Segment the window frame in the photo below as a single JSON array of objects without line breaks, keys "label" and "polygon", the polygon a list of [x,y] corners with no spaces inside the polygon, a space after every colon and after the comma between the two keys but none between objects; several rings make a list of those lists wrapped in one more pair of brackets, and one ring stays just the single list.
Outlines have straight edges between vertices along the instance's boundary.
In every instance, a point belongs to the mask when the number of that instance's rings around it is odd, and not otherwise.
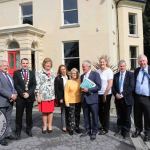
[{"label": "window frame", "polygon": [[[76,0],[77,2],[77,8],[75,9],[70,9],[64,10],[64,0],[61,0],[61,9],[62,11],[61,12],[62,16],[61,14],[62,19],[61,28],[70,27],[79,27],[79,20],[78,7],[78,0]],[[77,13],[78,21],[75,23],[71,23],[65,24],[65,20],[64,16],[65,12],[72,12],[73,11],[77,11]]]},{"label": "window frame", "polygon": [[[29,25],[33,25],[33,2],[27,2],[25,3],[21,3],[20,6],[20,20],[21,24],[25,24],[27,23],[23,23],[24,18],[27,18],[32,17],[32,24]],[[26,5],[31,5],[32,7],[32,14],[27,15],[23,15],[22,6],[28,6]]]},{"label": "window frame", "polygon": [[62,64],[66,65],[65,64],[65,60],[73,59],[71,60],[76,59],[78,59],[79,61],[79,70],[80,68],[80,51],[79,52],[79,56],[77,57],[66,57],[65,59],[64,51],[65,49],[64,44],[67,43],[73,43],[78,42],[78,47],[79,49],[77,50],[80,50],[79,43],[79,40],[73,40],[69,41],[62,41]]},{"label": "window frame", "polygon": [[[131,13],[129,12],[128,16],[128,20],[129,32],[129,36],[138,36],[138,17],[137,13]],[[133,16],[135,17],[135,24],[131,24],[129,19],[131,14]],[[131,34],[133,33],[130,33],[130,26],[134,26],[135,32],[136,33]]]}]

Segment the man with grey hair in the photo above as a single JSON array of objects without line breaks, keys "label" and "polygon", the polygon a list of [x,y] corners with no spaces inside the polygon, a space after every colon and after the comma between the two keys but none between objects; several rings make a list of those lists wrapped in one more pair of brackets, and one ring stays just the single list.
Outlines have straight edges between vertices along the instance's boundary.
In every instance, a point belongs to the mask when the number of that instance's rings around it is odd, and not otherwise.
[{"label": "man with grey hair", "polygon": [[11,115],[13,107],[13,103],[16,99],[17,97],[17,93],[14,87],[13,79],[12,78],[7,72],[8,72],[8,68],[9,66],[7,61],[3,60],[1,60],[0,63],[0,111],[6,116],[7,122],[6,127],[7,125],[6,131],[3,136],[1,140],[0,139],[0,144],[4,146],[7,146],[8,144],[6,140],[6,138],[13,139],[15,138],[12,136],[10,125]]},{"label": "man with grey hair", "polygon": [[119,72],[114,75],[113,84],[113,89],[112,87],[113,94],[115,97],[115,102],[117,114],[117,125],[118,129],[115,135],[121,134],[122,135],[124,139],[129,136],[129,134],[131,126],[131,113],[133,104],[133,100],[134,82],[134,76],[132,72],[126,70],[126,64],[125,60],[120,60],[118,64],[118,66]]},{"label": "man with grey hair", "polygon": [[144,55],[139,55],[138,59],[138,63],[140,67],[136,68],[134,73],[135,79],[135,94],[134,111],[134,121],[136,130],[133,134],[132,137],[136,138],[137,137],[140,135],[143,130],[143,115],[144,117],[144,131],[145,135],[143,140],[145,141],[149,141],[150,139],[150,66],[148,66],[148,61],[146,56]]},{"label": "man with grey hair", "polygon": [[[83,109],[84,121],[85,132],[80,136],[83,137],[90,135],[90,139],[95,141],[98,128],[98,92],[101,88],[101,80],[99,74],[96,72],[91,70],[91,62],[88,60],[84,60],[82,64],[83,74],[81,76],[81,84],[85,81],[83,80],[87,80],[93,83],[94,85],[94,86],[90,88],[86,87],[81,87],[82,92],[81,95],[81,101]],[[92,123],[91,121],[92,119]]]}]

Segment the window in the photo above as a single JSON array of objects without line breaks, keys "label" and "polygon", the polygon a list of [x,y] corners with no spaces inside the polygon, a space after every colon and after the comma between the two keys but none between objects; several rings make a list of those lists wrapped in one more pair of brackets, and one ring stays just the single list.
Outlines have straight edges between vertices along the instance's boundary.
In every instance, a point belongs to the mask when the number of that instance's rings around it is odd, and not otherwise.
[{"label": "window", "polygon": [[129,14],[129,34],[130,34],[133,35],[131,34],[137,35],[137,15],[135,14]]},{"label": "window", "polygon": [[64,45],[64,62],[67,67],[69,71],[73,68],[75,67],[76,68],[79,70],[80,69],[79,60],[79,42],[65,42]]},{"label": "window", "polygon": [[26,4],[22,4],[21,7],[21,16],[22,24],[28,24],[33,25],[33,16],[32,3],[28,3]]},{"label": "window", "polygon": [[65,26],[67,24],[74,24],[78,23],[78,13],[77,4],[77,0],[63,0],[63,10],[64,22]]},{"label": "window", "polygon": [[135,46],[130,46],[130,69],[133,70],[137,67],[137,47]]},{"label": "window", "polygon": [[20,47],[18,43],[15,41],[11,41],[8,46],[8,49],[16,49]]}]

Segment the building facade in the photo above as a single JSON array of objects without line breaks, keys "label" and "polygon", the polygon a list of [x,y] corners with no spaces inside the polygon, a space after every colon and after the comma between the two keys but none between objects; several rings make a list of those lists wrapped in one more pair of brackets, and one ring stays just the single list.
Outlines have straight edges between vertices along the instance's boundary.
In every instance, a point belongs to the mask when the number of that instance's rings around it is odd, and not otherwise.
[{"label": "building facade", "polygon": [[46,57],[52,58],[55,72],[60,64],[66,64],[69,70],[74,67],[81,69],[81,64],[83,60],[88,59],[92,61],[93,63],[97,61],[99,56],[106,54],[110,57],[112,65],[117,65],[118,59],[126,59],[129,70],[137,67],[137,55],[143,53],[143,35],[142,12],[145,4],[143,0],[43,0],[0,0],[0,59],[7,59],[10,64],[10,74],[12,72],[20,67],[20,59],[26,57],[30,60],[31,64],[30,65],[31,68],[37,70],[41,69],[42,60]]}]

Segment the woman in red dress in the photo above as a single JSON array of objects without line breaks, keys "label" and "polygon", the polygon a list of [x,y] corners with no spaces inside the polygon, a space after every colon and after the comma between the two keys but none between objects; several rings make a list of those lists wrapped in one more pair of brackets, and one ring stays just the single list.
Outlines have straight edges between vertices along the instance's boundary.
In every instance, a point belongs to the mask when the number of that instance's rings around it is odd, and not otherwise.
[{"label": "woman in red dress", "polygon": [[54,89],[54,85],[55,75],[51,68],[52,68],[52,60],[49,58],[45,58],[42,64],[43,68],[42,71],[39,71],[36,76],[37,85],[36,87],[37,99],[38,103],[39,111],[42,112],[42,116],[43,124],[42,133],[45,134],[46,132],[51,133],[52,131],[52,122],[53,118],[54,104],[55,94]]}]

